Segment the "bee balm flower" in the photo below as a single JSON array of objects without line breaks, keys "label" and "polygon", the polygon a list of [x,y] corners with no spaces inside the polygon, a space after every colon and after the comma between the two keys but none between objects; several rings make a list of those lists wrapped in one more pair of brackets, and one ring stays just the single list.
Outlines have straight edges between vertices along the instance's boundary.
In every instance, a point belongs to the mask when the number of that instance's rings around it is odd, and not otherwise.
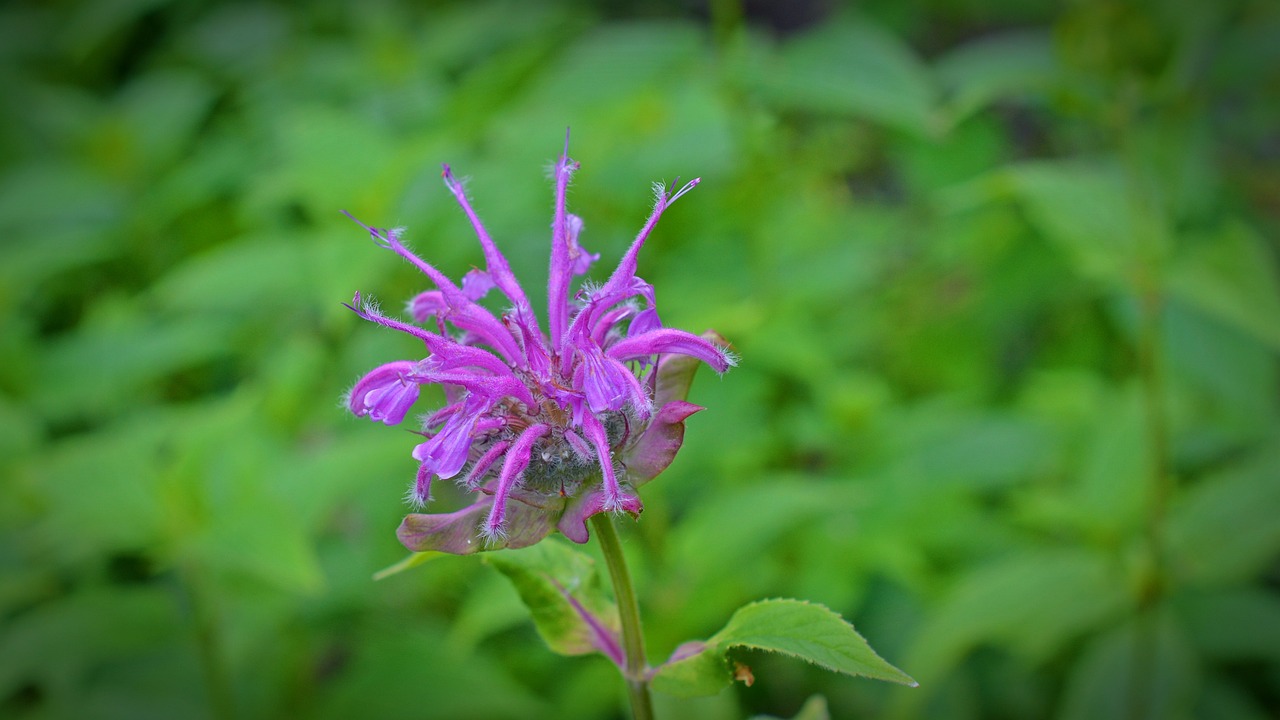
[{"label": "bee balm flower", "polygon": [[[420,269],[435,286],[411,300],[408,309],[416,325],[388,317],[357,294],[349,307],[364,319],[411,335],[425,344],[425,358],[384,363],[359,380],[346,399],[352,413],[392,426],[403,421],[425,384],[442,384],[448,402],[422,420],[423,441],[412,452],[420,466],[408,497],[418,507],[427,504],[434,479],[451,479],[478,495],[478,502],[453,514],[409,514],[397,533],[407,548],[464,554],[486,549],[527,546],[557,529],[578,543],[587,541],[586,519],[600,512],[642,512],[635,488],[665,469],[682,443],[684,420],[702,408],[683,401],[699,361],[722,373],[736,363],[719,337],[663,327],[656,308],[653,287],[636,275],[638,254],[664,211],[700,182],[696,179],[677,189],[656,186],[656,202],[648,220],[607,281],[571,295],[570,286],[599,256],[585,252],[577,241],[584,223],[565,209],[565,191],[578,164],[568,158],[567,147],[554,167],[555,211],[552,226],[546,334],[510,267],[474,212],[460,184],[445,164],[443,180],[469,219],[482,247],[487,268],[471,270],[458,285],[401,243],[402,229],[381,229],[363,225],[377,244],[396,253]],[[496,287],[511,307],[499,318],[477,302]]]}]

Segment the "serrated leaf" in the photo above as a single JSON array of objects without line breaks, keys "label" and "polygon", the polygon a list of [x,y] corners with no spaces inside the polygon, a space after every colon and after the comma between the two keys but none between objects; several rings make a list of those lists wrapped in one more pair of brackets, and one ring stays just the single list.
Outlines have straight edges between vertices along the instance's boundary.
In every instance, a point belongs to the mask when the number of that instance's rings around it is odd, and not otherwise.
[{"label": "serrated leaf", "polygon": [[655,689],[673,694],[690,696],[716,693],[732,681],[733,675],[727,656],[728,651],[735,648],[746,648],[779,653],[807,661],[832,671],[917,686],[913,679],[878,656],[852,626],[831,610],[821,605],[790,599],[773,599],[749,604],[736,611],[724,628],[699,647],[686,646],[674,661],[659,668],[653,679]]},{"label": "serrated leaf", "polygon": [[807,660],[832,671],[913,685],[917,685],[911,678],[879,657],[849,623],[825,606],[797,600],[777,599],[757,602],[738,609],[724,629],[712,637],[712,642],[729,647],[741,646],[787,654]]},{"label": "serrated leaf", "polygon": [[604,595],[600,578],[592,558],[555,539],[548,539],[527,548],[485,554],[485,561],[501,572],[514,585],[522,600],[531,613],[539,634],[553,651],[565,655],[579,655],[599,651],[619,664],[622,658],[618,635],[619,623],[615,606]]}]

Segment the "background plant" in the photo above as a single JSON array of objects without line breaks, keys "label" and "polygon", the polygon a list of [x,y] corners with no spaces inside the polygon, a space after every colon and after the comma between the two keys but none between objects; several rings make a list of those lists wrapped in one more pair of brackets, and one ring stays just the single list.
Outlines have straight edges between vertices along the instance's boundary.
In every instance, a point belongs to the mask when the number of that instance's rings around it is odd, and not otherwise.
[{"label": "background plant", "polygon": [[338,304],[356,286],[403,298],[419,289],[413,272],[371,251],[336,209],[407,224],[451,276],[481,261],[464,223],[437,184],[441,159],[468,169],[478,207],[522,278],[544,272],[546,205],[546,141],[571,124],[583,169],[573,201],[600,253],[616,258],[645,212],[636,185],[678,174],[704,183],[646,248],[646,277],[663,291],[664,319],[681,328],[716,327],[747,360],[726,382],[702,378],[690,398],[703,406],[679,459],[649,491],[631,546],[655,660],[689,637],[707,637],[744,601],[769,595],[814,598],[851,619],[881,653],[921,682],[919,690],[851,680],[760,654],[742,655],[768,682],[658,709],[666,717],[792,716],[818,692],[839,717],[1262,717],[1279,701],[1277,367],[1280,333],[1276,156],[1278,14],[1273,3],[1078,2],[1062,9],[1007,2],[817,4],[787,13],[643,5],[440,3],[429,7],[129,2],[9,3],[1,12],[0,239],[0,392],[0,696],[6,716],[474,717],[611,717],[623,704],[605,660],[549,657],[501,576],[476,562],[443,560],[374,584],[369,573],[397,560],[404,438],[342,418],[335,406],[343,383],[404,348],[402,339],[362,327]]}]

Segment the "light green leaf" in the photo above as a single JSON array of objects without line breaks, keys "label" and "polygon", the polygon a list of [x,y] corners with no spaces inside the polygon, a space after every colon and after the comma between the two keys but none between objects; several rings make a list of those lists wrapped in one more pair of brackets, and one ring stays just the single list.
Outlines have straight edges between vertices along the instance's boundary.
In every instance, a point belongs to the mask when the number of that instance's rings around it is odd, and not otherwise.
[{"label": "light green leaf", "polygon": [[920,135],[933,136],[937,127],[935,112],[937,89],[928,68],[900,39],[871,23],[849,20],[824,24],[817,30],[788,42],[781,50],[777,61],[762,79],[766,95],[783,107],[821,113],[847,114],[868,119]]},{"label": "light green leaf", "polygon": [[47,277],[67,269],[99,261],[119,251],[113,244],[129,201],[123,190],[79,165],[49,160],[36,164],[13,166],[0,175],[0,231],[4,236],[4,263],[0,265],[0,291],[35,286]]},{"label": "light green leaf", "polygon": [[1059,246],[1075,264],[1079,273],[1086,278],[1112,283],[1119,283],[1136,256],[1139,224],[1123,177],[1115,167],[1097,163],[1044,161],[1020,164],[1000,172],[997,176],[1009,192],[1023,204],[1032,223],[1045,238]]},{"label": "light green leaf", "polygon": [[935,69],[940,82],[949,94],[947,104],[950,123],[957,123],[995,100],[1042,87],[1048,83],[1057,71],[1051,36],[1046,32],[1017,31],[980,38],[952,50],[936,62]]},{"label": "light green leaf", "polygon": [[[601,650],[601,642],[616,641],[619,625],[616,608],[604,595],[600,577],[591,558],[552,537],[527,548],[485,554],[485,561],[503,573],[514,586],[531,613],[539,634],[553,651],[565,655],[579,655]],[[601,638],[601,632],[610,636]]]},{"label": "light green leaf", "polygon": [[1210,237],[1195,238],[1174,261],[1168,272],[1167,283],[1171,293],[1208,314],[1240,329],[1267,344],[1272,350],[1280,352],[1280,279],[1277,275],[1274,258],[1258,235],[1242,223],[1231,223]]},{"label": "light green leaf", "polygon": [[384,579],[393,575],[398,574],[445,555],[445,553],[429,551],[412,553],[405,558],[375,573],[372,578],[376,581]]},{"label": "light green leaf", "polygon": [[738,609],[723,629],[700,646],[686,646],[685,651],[697,650],[692,654],[660,667],[654,677],[654,689],[678,695],[699,695],[717,692],[733,680],[727,656],[729,650],[739,647],[780,653],[808,661],[831,671],[917,686],[914,680],[879,657],[849,623],[824,606],[792,599],[775,599],[753,603]]},{"label": "light green leaf", "polygon": [[1198,583],[1208,583],[1251,578],[1270,564],[1280,549],[1280,524],[1275,521],[1275,509],[1280,506],[1280,454],[1272,450],[1234,464],[1218,474],[1203,479],[1179,498],[1170,515],[1168,535],[1171,555],[1176,558],[1173,565],[1184,579]]},{"label": "light green leaf", "polygon": [[101,154],[101,161],[105,166],[138,173],[140,178],[151,178],[155,170],[183,157],[193,140],[198,138],[202,124],[216,98],[216,88],[197,72],[164,70],[140,76],[120,92],[111,118],[97,127],[96,141],[112,148],[113,152]]}]

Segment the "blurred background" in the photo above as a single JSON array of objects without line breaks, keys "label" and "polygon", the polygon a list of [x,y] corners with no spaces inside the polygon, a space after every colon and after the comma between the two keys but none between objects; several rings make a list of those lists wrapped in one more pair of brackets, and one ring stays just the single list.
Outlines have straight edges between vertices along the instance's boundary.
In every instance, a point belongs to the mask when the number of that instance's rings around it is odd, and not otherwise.
[{"label": "blurred background", "polygon": [[372,574],[406,556],[393,535],[414,470],[412,435],[349,417],[338,399],[364,370],[418,351],[415,341],[360,321],[341,306],[357,289],[397,310],[426,280],[338,214],[342,208],[375,225],[407,225],[409,243],[453,278],[484,261],[467,223],[438,179],[441,161],[468,177],[475,206],[535,297],[545,281],[552,196],[546,172],[572,126],[572,155],[583,164],[569,196],[603,279],[647,216],[651,182],[702,176],[703,184],[668,213],[640,259],[669,325],[729,337],[743,361],[721,380],[705,371],[690,398],[703,406],[672,469],[645,489],[645,515],[624,534],[641,589],[652,661],[717,630],[740,603],[776,595],[821,601],[851,620],[883,656],[921,682],[917,690],[834,675],[784,659],[743,653],[758,682],[694,702],[657,699],[664,718],[792,717],[815,694],[840,718],[1267,718],[1280,709],[1280,281],[1280,6],[1273,2],[895,0],[347,3],[340,2],[6,2],[0,20],[0,717],[25,718],[625,718],[623,687],[606,659],[552,656],[501,576],[476,558],[444,558],[375,583]]}]

